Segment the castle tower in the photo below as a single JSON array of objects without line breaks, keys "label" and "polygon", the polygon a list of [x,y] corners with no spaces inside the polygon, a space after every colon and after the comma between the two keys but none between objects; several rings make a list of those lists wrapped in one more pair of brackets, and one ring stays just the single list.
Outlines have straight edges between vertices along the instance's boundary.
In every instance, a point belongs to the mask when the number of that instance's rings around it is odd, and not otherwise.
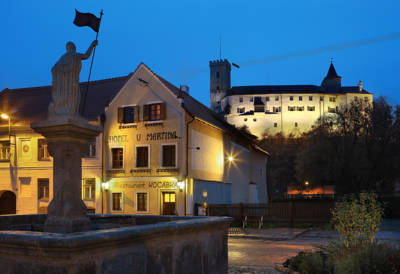
[{"label": "castle tower", "polygon": [[209,61],[210,71],[210,108],[217,112],[222,112],[221,105],[221,99],[225,96],[227,91],[231,86],[231,66],[228,60],[224,59],[224,60]]},{"label": "castle tower", "polygon": [[338,76],[332,62],[332,60],[327,74],[321,84],[321,86],[325,88],[328,91],[336,92],[340,91],[341,87],[341,81],[342,77]]}]

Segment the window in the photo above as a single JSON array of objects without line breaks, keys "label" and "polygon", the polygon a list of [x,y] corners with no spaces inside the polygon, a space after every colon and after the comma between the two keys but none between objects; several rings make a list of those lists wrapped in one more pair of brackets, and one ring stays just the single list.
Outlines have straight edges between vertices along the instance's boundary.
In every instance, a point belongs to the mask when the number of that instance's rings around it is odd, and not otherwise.
[{"label": "window", "polygon": [[336,108],[330,107],[328,107],[328,112],[331,113],[336,113]]},{"label": "window", "polygon": [[277,127],[277,123],[274,123],[274,127],[276,128]]},{"label": "window", "polygon": [[332,102],[336,102],[336,98],[334,97],[329,97],[329,101]]},{"label": "window", "polygon": [[218,70],[216,73],[216,78],[220,78],[220,72]]},{"label": "window", "polygon": [[165,103],[156,103],[152,104],[144,105],[143,110],[143,120],[146,121],[155,121],[164,120],[166,115]]},{"label": "window", "polygon": [[270,100],[269,96],[266,96],[266,102],[270,101]]},{"label": "window", "polygon": [[247,118],[244,118],[245,123],[247,120]]},{"label": "window", "polygon": [[44,199],[48,200],[49,198],[49,180],[48,178],[44,178],[42,179],[38,179],[38,199]]},{"label": "window", "polygon": [[307,109],[309,111],[315,111],[315,106],[308,106]]},{"label": "window", "polygon": [[176,145],[162,145],[162,167],[176,167]]},{"label": "window", "polygon": [[136,167],[138,168],[149,167],[149,146],[136,146]]},{"label": "window", "polygon": [[279,96],[275,96],[275,101],[279,101]]},{"label": "window", "polygon": [[313,101],[313,96],[309,96],[309,101]]},{"label": "window", "polygon": [[278,107],[273,107],[273,112],[281,112],[281,107],[280,106]]},{"label": "window", "polygon": [[253,102],[253,97],[250,97],[249,101],[252,102]]},{"label": "window", "polygon": [[293,101],[294,97],[292,96],[290,96],[290,101]]},{"label": "window", "polygon": [[296,121],[294,126],[297,127],[298,127],[298,123]]},{"label": "window", "polygon": [[299,106],[301,107],[297,107],[297,111],[304,111],[304,106]]},{"label": "window", "polygon": [[253,121],[256,122],[258,120],[255,118],[253,118]]},{"label": "window", "polygon": [[292,106],[288,106],[288,111],[295,111],[296,107]]},{"label": "window", "polygon": [[9,161],[10,157],[10,142],[8,141],[0,141],[0,161]]},{"label": "window", "polygon": [[45,139],[38,139],[38,160],[50,160],[50,156],[48,152],[47,145],[47,140]]},{"label": "window", "polygon": [[123,200],[122,193],[112,193],[112,210],[115,211],[122,211],[122,202]]},{"label": "window", "polygon": [[324,101],[324,97],[322,96],[320,96],[320,101]]},{"label": "window", "polygon": [[255,105],[255,112],[264,112],[264,105]]},{"label": "window", "polygon": [[137,106],[124,106],[126,107],[122,107],[118,108],[118,122],[121,123],[133,123],[138,122],[139,118],[139,107]]},{"label": "window", "polygon": [[112,156],[112,169],[119,169],[123,168],[123,148],[111,148]]},{"label": "window", "polygon": [[237,108],[237,113],[244,113],[245,111],[245,107],[239,107],[241,108]]},{"label": "window", "polygon": [[239,101],[240,103],[243,102],[243,97],[239,97]]},{"label": "window", "polygon": [[95,182],[96,184],[95,178],[85,178],[83,179],[82,188],[82,195],[84,200],[94,200],[95,198]]},{"label": "window", "polygon": [[148,204],[147,206],[148,197],[147,199],[148,193],[146,192],[137,192],[136,195],[136,202],[137,200],[136,207],[137,207],[136,210],[138,212],[147,212],[148,210]]},{"label": "window", "polygon": [[303,97],[301,96],[299,96],[299,101],[302,101],[303,99]]},{"label": "window", "polygon": [[88,149],[86,153],[85,157],[96,157],[96,138],[95,138],[88,140]]}]

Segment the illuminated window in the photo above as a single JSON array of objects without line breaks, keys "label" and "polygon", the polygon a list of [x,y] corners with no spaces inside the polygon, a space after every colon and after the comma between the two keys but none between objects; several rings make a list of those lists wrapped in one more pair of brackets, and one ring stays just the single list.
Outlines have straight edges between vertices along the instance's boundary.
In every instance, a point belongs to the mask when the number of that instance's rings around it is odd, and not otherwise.
[{"label": "illuminated window", "polygon": [[10,157],[10,142],[8,141],[0,141],[0,161],[9,161]]},{"label": "illuminated window", "polygon": [[112,210],[115,211],[122,211],[122,206],[123,198],[122,193],[112,193]]},{"label": "illuminated window", "polygon": [[137,122],[139,117],[139,107],[137,106],[127,106],[123,107],[119,107],[118,110],[118,122],[121,123],[133,123]]},{"label": "illuminated window", "polygon": [[38,139],[38,160],[50,160],[50,156],[48,152],[47,145],[47,140],[45,139]]},{"label": "illuminated window", "polygon": [[49,199],[49,179],[47,178],[40,178],[36,181],[38,181],[38,199],[42,199],[47,200]]},{"label": "illuminated window", "polygon": [[307,109],[309,111],[315,111],[315,106],[308,106]]},{"label": "illuminated window", "polygon": [[94,200],[95,198],[95,178],[84,178],[82,184],[82,195],[84,200]]},{"label": "illuminated window", "polygon": [[162,167],[176,167],[176,145],[161,145],[162,149]]},{"label": "illuminated window", "polygon": [[86,153],[85,157],[89,158],[92,157],[96,157],[96,138],[95,138],[88,140],[88,149]]},{"label": "illuminated window", "polygon": [[144,167],[148,167],[149,165],[149,146],[136,146],[136,166],[137,168]]},{"label": "illuminated window", "polygon": [[143,105],[143,120],[146,121],[155,121],[164,120],[166,115],[165,103],[157,103],[153,104]]},{"label": "illuminated window", "polygon": [[149,210],[147,209],[148,193],[146,192],[137,192],[136,195],[136,207],[137,205],[136,211],[140,212],[146,212]]},{"label": "illuminated window", "polygon": [[111,148],[112,158],[112,168],[115,169],[119,169],[123,168],[123,148]]}]

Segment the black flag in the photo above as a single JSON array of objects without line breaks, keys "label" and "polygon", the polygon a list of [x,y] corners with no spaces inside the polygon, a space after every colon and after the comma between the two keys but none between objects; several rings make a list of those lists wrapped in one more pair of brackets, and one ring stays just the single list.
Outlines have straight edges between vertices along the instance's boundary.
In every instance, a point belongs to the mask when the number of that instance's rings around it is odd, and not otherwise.
[{"label": "black flag", "polygon": [[99,30],[100,22],[100,18],[99,18],[94,15],[90,13],[81,13],[75,9],[76,13],[76,16],[73,22],[76,25],[80,27],[85,26],[87,26],[91,28],[96,32],[100,31]]}]

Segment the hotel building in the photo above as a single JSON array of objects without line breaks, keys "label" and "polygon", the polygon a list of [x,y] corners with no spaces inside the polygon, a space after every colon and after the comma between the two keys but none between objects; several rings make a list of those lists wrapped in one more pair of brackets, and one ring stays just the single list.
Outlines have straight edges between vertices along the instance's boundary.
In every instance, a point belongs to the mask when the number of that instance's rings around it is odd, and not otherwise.
[{"label": "hotel building", "polygon": [[[195,204],[267,203],[267,190],[266,169],[268,154],[258,146],[250,136],[242,133],[226,122],[214,112],[190,96],[187,89],[179,89],[156,74],[142,63],[134,72],[124,77],[101,80],[90,83],[86,109],[83,116],[93,123],[103,126],[103,132],[88,144],[88,153],[82,161],[82,197],[89,210],[97,213],[134,214],[195,215]],[[51,87],[44,87],[4,90],[0,94],[0,112],[8,114],[8,118],[0,126],[0,138],[2,158],[0,164],[0,208],[14,209],[17,214],[45,212],[52,195],[52,160],[47,151],[45,139],[30,128],[30,123],[45,119],[51,95]],[[86,86],[84,82],[81,86],[82,92]]]}]

